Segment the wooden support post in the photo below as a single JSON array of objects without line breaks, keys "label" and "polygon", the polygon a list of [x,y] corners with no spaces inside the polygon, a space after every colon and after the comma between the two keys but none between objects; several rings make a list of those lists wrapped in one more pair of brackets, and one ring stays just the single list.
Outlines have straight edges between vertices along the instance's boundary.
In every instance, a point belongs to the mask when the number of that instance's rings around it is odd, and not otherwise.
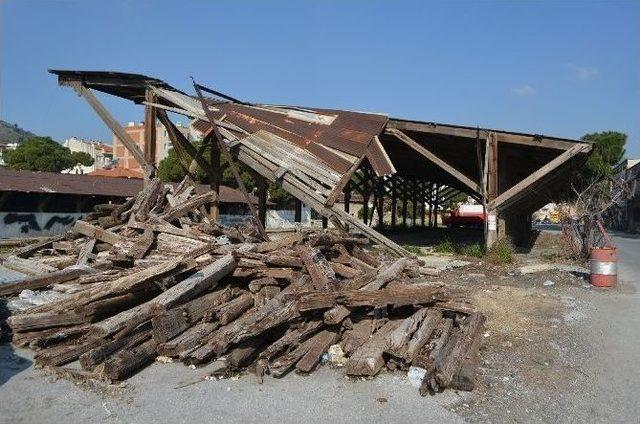
[{"label": "wooden support post", "polygon": [[[343,190],[344,196],[344,210],[348,215],[350,212],[350,204],[351,198],[352,182],[348,181]],[[345,231],[349,232],[349,224],[346,222],[343,223]]]},{"label": "wooden support post", "polygon": [[436,184],[435,188],[434,207],[434,228],[438,228],[438,211],[439,205],[440,185]]},{"label": "wooden support post", "polygon": [[142,151],[116,119],[113,117],[94,95],[91,90],[86,87],[79,81],[66,83],[70,86],[82,97],[86,100],[107,126],[122,143],[137,161],[140,165],[146,177],[152,177],[155,172],[155,166],[147,161]]},{"label": "wooden support post", "polygon": [[412,182],[412,226],[415,227],[417,222],[417,181],[414,179]]},{"label": "wooden support post", "polygon": [[209,217],[211,221],[215,223],[219,220],[220,212],[220,185],[222,177],[220,158],[220,150],[217,144],[213,138],[209,136],[210,146],[210,163],[211,171],[209,176],[210,178],[210,188],[215,194],[214,199],[211,203]]},{"label": "wooden support post", "polygon": [[[151,164],[156,164],[156,155],[157,151],[156,138],[156,108],[148,104],[145,107],[144,130],[144,153],[146,161]],[[152,103],[156,102],[154,93],[151,89],[147,88],[145,94],[145,101],[148,103]]]},{"label": "wooden support post", "polygon": [[369,217],[369,206],[370,190],[369,177],[366,167],[363,171],[363,190],[362,194],[363,198],[363,204],[362,208],[363,214],[363,223],[367,224]]},{"label": "wooden support post", "polygon": [[395,175],[391,177],[391,227],[394,228],[397,226],[397,178]]},{"label": "wooden support post", "polygon": [[343,189],[344,195],[344,211],[347,213],[351,212],[350,211],[351,191],[351,182],[348,182],[345,186],[344,191]]},{"label": "wooden support post", "polygon": [[431,229],[433,226],[433,218],[432,220],[433,214],[433,195],[434,183],[429,183],[428,194],[428,204],[429,208],[428,225]]},{"label": "wooden support post", "polygon": [[408,203],[408,182],[406,179],[402,181],[402,216],[403,226],[407,226]]},{"label": "wooden support post", "polygon": [[266,226],[266,208],[268,188],[268,184],[266,178],[256,173],[257,182],[256,180],[258,191],[258,217],[263,226]]},{"label": "wooden support post", "polygon": [[377,179],[377,191],[378,189],[377,205],[378,227],[383,229],[384,225],[384,181],[382,176]]},{"label": "wooden support post", "polygon": [[423,181],[420,183],[421,187],[421,197],[420,195],[421,202],[421,206],[420,211],[421,209],[421,214],[420,221],[421,227],[425,227],[425,187],[426,183]]},{"label": "wooden support post", "polygon": [[[484,173],[486,177],[485,181],[487,185],[485,192],[486,193],[485,200],[488,205],[492,201],[498,196],[498,142],[495,133],[491,132],[487,136],[485,151],[485,169]],[[487,225],[485,241],[485,247],[488,251],[498,239],[497,222],[497,211],[495,207],[488,206],[486,211],[487,217],[485,225]]]},{"label": "wooden support post", "polygon": [[295,222],[300,223],[302,218],[302,202],[298,199],[296,197],[294,204],[294,213],[295,215],[294,220]]}]

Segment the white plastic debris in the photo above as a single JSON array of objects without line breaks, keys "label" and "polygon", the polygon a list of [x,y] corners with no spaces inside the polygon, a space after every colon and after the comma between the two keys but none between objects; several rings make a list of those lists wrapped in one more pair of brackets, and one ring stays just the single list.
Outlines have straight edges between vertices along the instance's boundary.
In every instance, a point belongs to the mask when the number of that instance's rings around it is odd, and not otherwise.
[{"label": "white plastic debris", "polygon": [[157,356],[156,359],[157,362],[164,363],[171,363],[173,362],[173,358],[165,356]]},{"label": "white plastic debris", "polygon": [[555,282],[550,280],[546,280],[545,282],[544,280],[543,286],[548,287],[554,286],[555,284]]},{"label": "white plastic debris", "polygon": [[7,308],[11,311],[22,311],[32,307],[50,303],[65,297],[67,295],[51,290],[36,292],[26,289],[20,293],[17,299],[12,299],[7,302]]},{"label": "white plastic debris", "polygon": [[222,235],[217,237],[216,236],[216,240],[217,244],[222,245],[226,245],[230,244],[230,241],[226,235]]},{"label": "white plastic debris", "polygon": [[410,366],[408,371],[407,376],[412,386],[419,388],[420,387],[425,376],[427,371],[423,368],[415,366]]},{"label": "white plastic debris", "polygon": [[331,364],[339,367],[344,365],[347,361],[347,360],[341,347],[338,343],[330,346],[327,353],[326,352],[327,357],[327,361]]}]

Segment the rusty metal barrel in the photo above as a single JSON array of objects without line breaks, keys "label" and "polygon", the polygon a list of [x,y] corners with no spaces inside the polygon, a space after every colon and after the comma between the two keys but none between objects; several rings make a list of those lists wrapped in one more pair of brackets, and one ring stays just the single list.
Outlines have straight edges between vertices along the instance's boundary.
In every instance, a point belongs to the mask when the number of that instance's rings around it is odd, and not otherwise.
[{"label": "rusty metal barrel", "polygon": [[590,262],[590,281],[593,286],[600,287],[611,287],[616,285],[617,281],[617,249],[614,247],[595,247],[591,249]]}]

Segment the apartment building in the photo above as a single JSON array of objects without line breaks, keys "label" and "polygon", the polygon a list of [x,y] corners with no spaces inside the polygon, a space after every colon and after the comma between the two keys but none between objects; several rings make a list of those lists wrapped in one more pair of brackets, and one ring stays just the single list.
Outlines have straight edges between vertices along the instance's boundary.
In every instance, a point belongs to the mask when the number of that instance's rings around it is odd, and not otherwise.
[{"label": "apartment building", "polygon": [[98,169],[106,168],[112,166],[113,156],[113,147],[103,142],[83,139],[75,137],[71,137],[62,142],[63,146],[69,148],[71,152],[83,152],[89,154],[94,160],[93,165],[89,166],[77,165],[73,168],[63,171],[63,173],[82,174],[86,174],[94,171]]},{"label": "apartment building", "polygon": [[[141,170],[140,164],[131,154],[120,140],[114,136],[113,140],[114,158],[118,163],[118,167],[136,170]],[[171,147],[171,143],[167,132],[163,125],[156,124],[156,152],[155,163],[157,164],[168,155],[168,152]],[[143,122],[138,123],[134,122],[130,122],[123,127],[132,140],[144,151],[145,128]],[[189,140],[193,140],[194,138],[189,126],[177,122],[176,126],[183,135]]]}]

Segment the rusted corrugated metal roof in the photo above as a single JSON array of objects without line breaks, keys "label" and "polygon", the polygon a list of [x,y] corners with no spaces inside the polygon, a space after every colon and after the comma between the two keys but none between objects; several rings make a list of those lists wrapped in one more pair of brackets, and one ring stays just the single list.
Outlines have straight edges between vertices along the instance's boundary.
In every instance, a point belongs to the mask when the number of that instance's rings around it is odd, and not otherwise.
[{"label": "rusted corrugated metal roof", "polygon": [[[340,173],[346,173],[357,160],[367,154],[374,137],[382,131],[388,118],[382,115],[327,109],[307,109],[307,110],[331,119],[331,123],[322,123],[306,122],[284,113],[289,108],[281,107],[271,110],[258,106],[250,106],[232,103],[216,103],[215,107],[219,110],[214,114],[217,120],[224,116],[226,121],[238,126],[250,133],[264,130],[276,135],[310,152],[320,159],[332,169]],[[383,175],[392,173],[392,168],[387,163],[379,150],[368,153],[377,159],[372,165],[378,174]],[[196,126],[204,133],[210,127],[208,122],[200,121]]]},{"label": "rusted corrugated metal roof", "polygon": [[[18,170],[13,170],[0,167],[0,192],[47,193],[117,197],[121,198],[134,196],[142,189],[143,180],[135,178],[123,178],[85,175],[77,174],[64,174]],[[226,186],[220,186],[220,201],[224,203],[245,203],[241,191]],[[197,185],[195,191],[204,193],[210,189],[208,185]],[[252,201],[257,204],[258,200],[256,196],[251,195]]]}]

